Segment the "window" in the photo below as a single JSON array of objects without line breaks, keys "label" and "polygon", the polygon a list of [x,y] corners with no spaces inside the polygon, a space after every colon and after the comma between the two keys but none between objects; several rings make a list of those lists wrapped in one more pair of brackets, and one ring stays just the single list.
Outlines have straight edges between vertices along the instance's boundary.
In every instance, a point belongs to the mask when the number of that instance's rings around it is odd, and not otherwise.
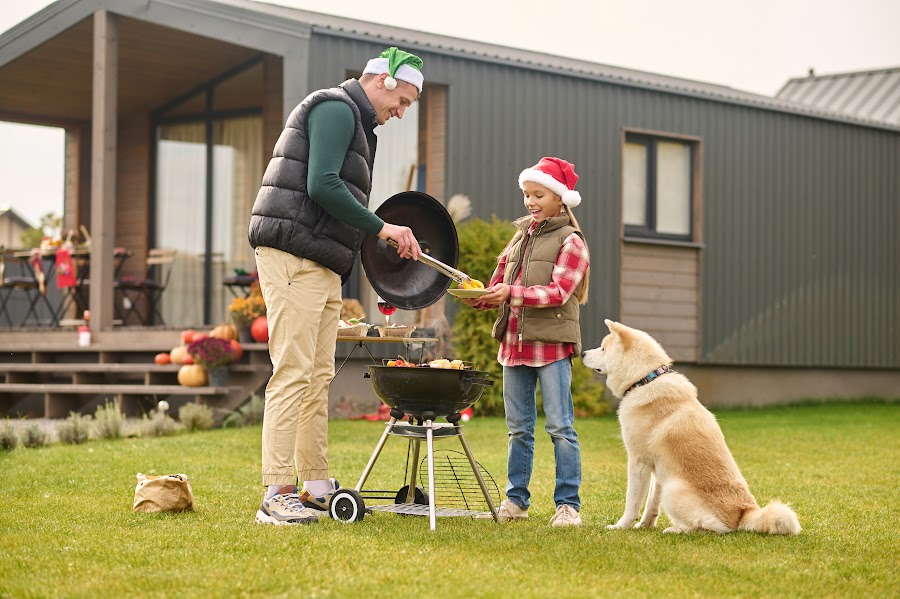
[{"label": "window", "polygon": [[623,153],[623,218],[626,236],[648,237],[684,241],[693,241],[693,167],[696,142],[641,134],[627,133]]}]

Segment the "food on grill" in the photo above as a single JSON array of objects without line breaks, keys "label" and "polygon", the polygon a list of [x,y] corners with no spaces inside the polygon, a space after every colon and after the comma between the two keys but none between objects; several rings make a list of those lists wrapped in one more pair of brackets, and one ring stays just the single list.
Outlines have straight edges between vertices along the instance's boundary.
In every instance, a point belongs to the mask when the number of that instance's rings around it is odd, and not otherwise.
[{"label": "food on grill", "polygon": [[484,285],[481,281],[473,279],[469,279],[458,286],[462,289],[484,289]]},{"label": "food on grill", "polygon": [[443,358],[431,361],[428,365],[432,368],[436,368],[451,369],[461,370],[466,369],[462,360],[450,360]]},{"label": "food on grill", "polygon": [[404,360],[400,355],[396,360],[389,360],[386,365],[388,366],[403,367],[414,367],[418,366],[414,363]]}]

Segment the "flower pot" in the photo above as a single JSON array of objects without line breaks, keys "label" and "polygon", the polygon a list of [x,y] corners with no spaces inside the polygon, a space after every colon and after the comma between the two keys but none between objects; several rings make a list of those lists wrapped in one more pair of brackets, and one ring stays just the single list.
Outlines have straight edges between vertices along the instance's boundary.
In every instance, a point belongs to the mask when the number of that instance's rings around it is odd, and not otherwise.
[{"label": "flower pot", "polygon": [[220,367],[212,368],[208,370],[208,386],[221,387],[226,385],[229,368],[226,366],[222,366]]},{"label": "flower pot", "polygon": [[253,343],[254,341],[252,336],[250,324],[242,326],[238,328],[238,338],[241,343]]}]

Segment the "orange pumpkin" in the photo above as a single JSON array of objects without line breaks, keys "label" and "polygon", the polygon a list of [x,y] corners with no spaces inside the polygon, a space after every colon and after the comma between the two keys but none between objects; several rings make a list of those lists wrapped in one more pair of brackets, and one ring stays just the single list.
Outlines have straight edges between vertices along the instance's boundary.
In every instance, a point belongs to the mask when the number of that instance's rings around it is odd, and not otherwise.
[{"label": "orange pumpkin", "polygon": [[154,358],[155,363],[159,365],[166,365],[171,363],[171,358],[169,353],[162,352],[156,355]]},{"label": "orange pumpkin", "polygon": [[244,352],[241,343],[235,339],[233,339],[229,342],[231,342],[232,348],[233,362],[238,362],[242,357]]},{"label": "orange pumpkin", "polygon": [[251,335],[256,342],[263,343],[268,342],[269,334],[267,320],[267,316],[259,316],[251,323]]},{"label": "orange pumpkin", "polygon": [[177,376],[179,384],[189,387],[197,387],[206,385],[207,381],[207,374],[205,369],[198,365],[194,364],[184,365],[179,369]]},{"label": "orange pumpkin", "polygon": [[181,340],[183,345],[188,345],[194,341],[194,337],[196,333],[196,331],[192,329],[182,331],[181,336]]}]

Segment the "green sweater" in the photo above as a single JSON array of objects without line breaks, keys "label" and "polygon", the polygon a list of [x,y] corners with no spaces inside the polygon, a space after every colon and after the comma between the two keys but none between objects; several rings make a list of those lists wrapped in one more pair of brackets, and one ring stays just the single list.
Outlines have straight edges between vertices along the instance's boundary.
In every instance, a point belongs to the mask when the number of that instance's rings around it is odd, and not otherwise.
[{"label": "green sweater", "polygon": [[378,234],[384,225],[384,221],[358,202],[346,187],[339,174],[355,131],[355,120],[351,109],[346,103],[338,101],[325,101],[315,106],[310,112],[308,118],[308,128],[310,149],[307,182],[307,188],[310,198],[318,204],[332,216],[369,234]]}]

